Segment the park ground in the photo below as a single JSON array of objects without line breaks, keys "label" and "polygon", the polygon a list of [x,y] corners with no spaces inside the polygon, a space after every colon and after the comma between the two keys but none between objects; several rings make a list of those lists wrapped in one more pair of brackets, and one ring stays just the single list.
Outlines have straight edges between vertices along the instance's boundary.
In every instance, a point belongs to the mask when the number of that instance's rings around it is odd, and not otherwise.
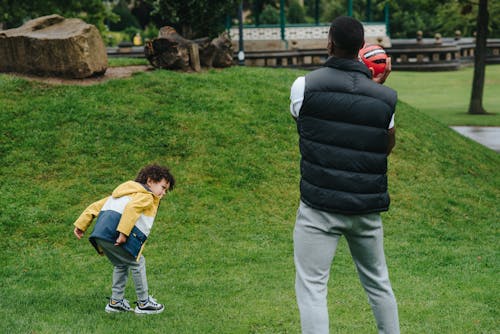
[{"label": "park ground", "polygon": [[[198,73],[148,71],[91,85],[65,85],[35,81],[10,75],[0,74],[0,142],[1,146],[0,223],[2,250],[0,332],[11,333],[210,333],[299,333],[299,320],[295,302],[292,233],[298,200],[299,160],[296,129],[288,110],[289,88],[294,79],[305,71],[235,67]],[[398,299],[402,333],[499,333],[499,251],[498,234],[500,185],[499,154],[455,133],[447,126],[461,121],[499,126],[498,95],[499,66],[488,66],[484,106],[494,115],[469,117],[465,113],[471,69],[438,74],[394,73],[387,84],[398,89],[400,98],[397,109],[397,145],[390,158],[389,173],[392,210],[383,214],[386,252],[393,286]],[[72,232],[72,223],[88,204],[106,195],[120,182],[133,178],[141,166],[153,161],[170,166],[178,181],[176,190],[163,199],[146,251],[151,294],[166,306],[166,311],[158,316],[138,317],[132,314],[107,315],[104,310],[111,283],[111,266],[84,240],[77,241]],[[329,283],[329,303],[332,333],[375,333],[374,321],[344,241],[340,243]],[[133,285],[127,285],[128,298],[134,302]],[[435,111],[449,110],[443,117]]]}]

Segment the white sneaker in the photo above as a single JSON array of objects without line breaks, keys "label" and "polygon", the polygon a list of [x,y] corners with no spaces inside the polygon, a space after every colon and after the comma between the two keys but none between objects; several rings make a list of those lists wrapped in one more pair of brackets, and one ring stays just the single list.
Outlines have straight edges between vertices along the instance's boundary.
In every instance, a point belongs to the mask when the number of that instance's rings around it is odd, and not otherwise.
[{"label": "white sneaker", "polygon": [[129,303],[127,299],[118,300],[110,299],[109,303],[106,305],[105,310],[107,313],[118,312],[125,312],[132,311],[132,310]]},{"label": "white sneaker", "polygon": [[147,300],[141,301],[136,302],[137,305],[134,310],[136,314],[156,314],[160,313],[164,311],[164,305],[162,304],[157,303],[157,301],[151,296],[149,296]]}]

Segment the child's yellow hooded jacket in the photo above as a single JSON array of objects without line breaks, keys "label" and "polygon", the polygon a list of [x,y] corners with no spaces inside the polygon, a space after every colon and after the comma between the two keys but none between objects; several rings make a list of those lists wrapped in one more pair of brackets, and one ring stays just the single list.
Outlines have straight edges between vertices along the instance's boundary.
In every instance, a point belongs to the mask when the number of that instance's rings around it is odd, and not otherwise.
[{"label": "child's yellow hooded jacket", "polygon": [[97,220],[89,239],[99,253],[102,254],[102,250],[96,244],[95,239],[100,239],[115,243],[120,232],[127,236],[127,242],[121,246],[136,258],[139,259],[143,247],[152,228],[159,204],[160,198],[153,194],[146,186],[134,181],[129,181],[122,184],[115,189],[110,197],[104,198],[90,205],[80,216],[73,225],[85,232],[96,216]]}]

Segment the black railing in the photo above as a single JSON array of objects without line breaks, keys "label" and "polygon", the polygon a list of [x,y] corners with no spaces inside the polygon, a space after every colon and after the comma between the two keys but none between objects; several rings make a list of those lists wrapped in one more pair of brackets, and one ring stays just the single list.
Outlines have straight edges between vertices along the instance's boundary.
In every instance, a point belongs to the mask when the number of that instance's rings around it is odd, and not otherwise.
[{"label": "black railing", "polygon": [[[442,70],[456,70],[464,66],[473,65],[475,45],[474,39],[470,38],[456,39],[429,39],[415,40],[395,39],[391,40],[392,46],[385,50],[392,57],[393,70],[437,71]],[[245,65],[252,66],[277,67],[314,68],[321,66],[327,58],[326,49],[294,49],[290,50],[260,51],[245,52]],[[140,46],[126,46],[128,47],[107,48],[109,57],[131,57],[144,58],[144,48]],[[500,64],[500,39],[488,39],[486,64]],[[235,64],[239,63],[235,52]]]}]

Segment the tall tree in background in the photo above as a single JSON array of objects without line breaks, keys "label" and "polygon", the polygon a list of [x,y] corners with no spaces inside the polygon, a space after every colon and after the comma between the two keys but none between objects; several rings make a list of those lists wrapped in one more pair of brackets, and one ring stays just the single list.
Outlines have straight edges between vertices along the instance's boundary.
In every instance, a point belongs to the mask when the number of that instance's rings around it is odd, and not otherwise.
[{"label": "tall tree in background", "polygon": [[158,14],[163,20],[164,25],[168,25],[172,26],[184,37],[188,39],[203,37],[214,37],[224,31],[225,27],[225,21],[227,16],[236,12],[237,5],[241,2],[237,0],[186,0],[182,1],[176,0],[148,0],[155,9],[153,14]]},{"label": "tall tree in background", "polygon": [[484,87],[486,56],[487,50],[486,46],[488,31],[488,25],[489,17],[487,0],[479,0],[479,8],[477,20],[476,44],[474,62],[474,73],[473,77],[471,98],[468,112],[471,114],[486,114],[486,110],[484,109],[482,104]]}]

